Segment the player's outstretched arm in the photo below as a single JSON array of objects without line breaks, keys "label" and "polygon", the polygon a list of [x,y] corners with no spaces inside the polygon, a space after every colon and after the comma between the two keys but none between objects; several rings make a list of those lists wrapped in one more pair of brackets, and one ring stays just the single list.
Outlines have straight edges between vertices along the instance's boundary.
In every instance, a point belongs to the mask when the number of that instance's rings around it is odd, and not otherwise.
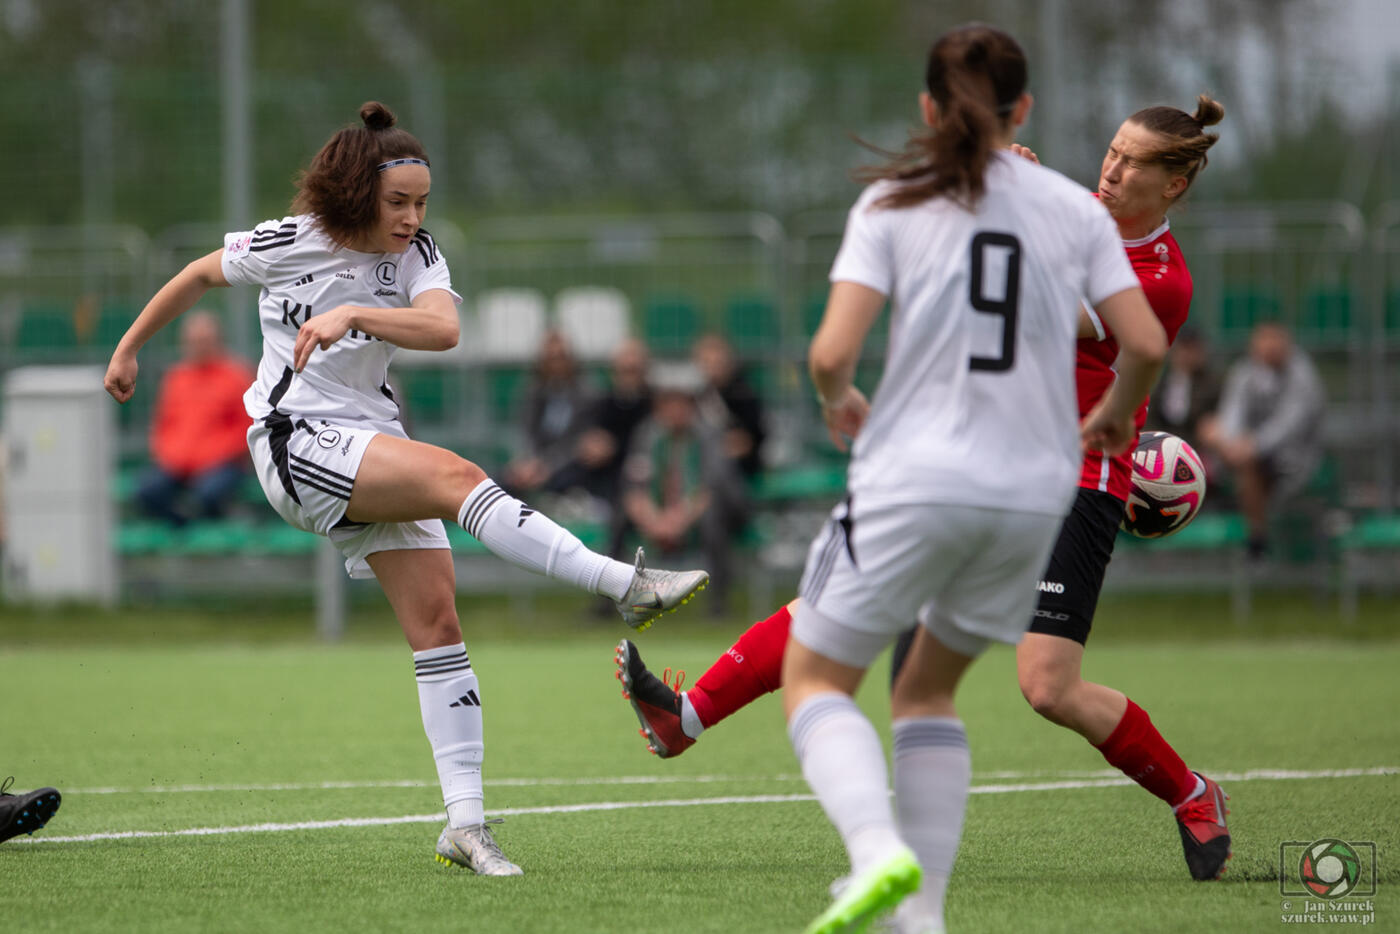
[{"label": "player's outstretched arm", "polygon": [[114,350],[104,381],[104,388],[119,402],[124,403],[132,397],[138,370],[137,353],[151,337],[181,314],[193,307],[209,288],[228,285],[222,271],[221,261],[223,250],[219,249],[191,262],[160,289],[137,316]]},{"label": "player's outstretched arm", "polygon": [[1140,288],[1134,287],[1117,293],[1098,303],[1095,309],[1119,343],[1120,353],[1116,366],[1118,377],[1107,394],[1082,422],[1081,433],[1086,447],[1114,454],[1125,452],[1135,439],[1134,414],[1157,380],[1168,346],[1164,329],[1152,310]]}]

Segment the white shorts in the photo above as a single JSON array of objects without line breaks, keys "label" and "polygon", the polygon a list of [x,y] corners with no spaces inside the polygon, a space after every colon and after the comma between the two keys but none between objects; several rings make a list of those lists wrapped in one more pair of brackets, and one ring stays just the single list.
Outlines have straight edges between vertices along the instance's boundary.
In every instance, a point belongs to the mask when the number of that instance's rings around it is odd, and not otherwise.
[{"label": "white shorts", "polygon": [[866,508],[848,501],[839,504],[811,548],[800,588],[802,600],[793,622],[792,635],[805,646],[834,661],[865,669],[897,635],[917,620],[951,650],[974,658],[991,642],[1018,643],[1029,625],[1037,594],[1036,586],[1047,564],[1063,518],[1052,515],[943,504],[904,504]]},{"label": "white shorts", "polygon": [[303,419],[296,416],[274,415],[270,420],[256,420],[247,435],[254,466],[265,495],[278,514],[293,526],[328,537],[346,557],[346,570],[353,579],[374,577],[365,557],[379,551],[414,549],[450,549],[442,521],[435,519],[401,523],[352,523],[344,518],[358,468],[370,441],[379,433],[403,438],[407,437],[396,421],[370,426]]}]

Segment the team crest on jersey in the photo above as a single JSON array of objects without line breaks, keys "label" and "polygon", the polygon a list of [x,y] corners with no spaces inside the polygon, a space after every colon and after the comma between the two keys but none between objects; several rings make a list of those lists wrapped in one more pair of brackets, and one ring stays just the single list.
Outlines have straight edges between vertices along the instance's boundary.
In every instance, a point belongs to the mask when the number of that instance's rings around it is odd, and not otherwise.
[{"label": "team crest on jersey", "polygon": [[339,442],[341,437],[340,432],[334,429],[326,429],[316,434],[317,443],[322,447],[328,449],[335,447]]},{"label": "team crest on jersey", "polygon": [[396,280],[397,270],[396,264],[388,261],[383,261],[376,267],[375,274],[376,281],[385,286],[390,286],[394,284]]},{"label": "team crest on jersey", "polygon": [[252,234],[246,234],[241,236],[225,247],[225,257],[232,259],[237,259],[248,255],[252,241]]}]

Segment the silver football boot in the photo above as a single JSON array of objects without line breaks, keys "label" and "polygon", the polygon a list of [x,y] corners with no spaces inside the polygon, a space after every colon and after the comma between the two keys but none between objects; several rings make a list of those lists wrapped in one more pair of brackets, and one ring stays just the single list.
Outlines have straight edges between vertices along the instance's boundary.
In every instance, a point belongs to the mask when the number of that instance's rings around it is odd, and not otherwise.
[{"label": "silver football boot", "polygon": [[650,570],[645,567],[643,548],[639,547],[636,553],[634,578],[623,598],[615,603],[625,623],[637,631],[643,631],[650,627],[653,620],[665,612],[674,610],[688,601],[708,584],[709,574],[702,570],[680,571]]},{"label": "silver football boot", "polygon": [[523,875],[523,870],[505,857],[489,828],[484,823],[460,828],[445,827],[436,844],[436,861],[445,865],[455,864],[481,875],[498,876]]}]

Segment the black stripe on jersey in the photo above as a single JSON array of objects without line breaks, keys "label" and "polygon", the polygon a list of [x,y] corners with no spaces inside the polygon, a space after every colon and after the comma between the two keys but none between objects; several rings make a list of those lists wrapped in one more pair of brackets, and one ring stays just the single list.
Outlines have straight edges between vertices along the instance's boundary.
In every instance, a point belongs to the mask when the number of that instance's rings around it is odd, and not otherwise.
[{"label": "black stripe on jersey", "polygon": [[479,537],[479,529],[487,516],[502,499],[509,495],[493,483],[492,488],[481,495],[468,513],[465,523],[465,529],[475,537]]},{"label": "black stripe on jersey", "polygon": [[420,242],[426,247],[428,255],[427,259],[429,265],[438,261],[441,257],[435,241],[431,235],[426,229],[420,228],[413,239]]},{"label": "black stripe on jersey", "polygon": [[253,236],[251,239],[254,243],[260,242],[277,237],[295,233],[297,226],[296,222],[292,221],[283,224],[277,228],[266,227],[255,229]]},{"label": "black stripe on jersey", "polygon": [[[275,412],[277,405],[288,389],[291,381],[294,375],[294,371],[289,367],[284,367],[284,371],[281,377],[277,383],[269,393],[268,402]],[[271,427],[271,422],[266,423]],[[279,415],[282,413],[275,413]]]},{"label": "black stripe on jersey", "polygon": [[297,481],[305,485],[340,499],[348,501],[351,492],[324,484],[315,475],[308,475],[294,466],[291,470],[291,476]]},{"label": "black stripe on jersey", "polygon": [[257,252],[292,245],[296,239],[294,234],[291,236],[281,238],[250,246],[248,252]]},{"label": "black stripe on jersey", "polygon": [[[300,505],[301,501],[293,485],[288,458],[287,443],[294,429],[289,417],[275,411],[264,419],[264,424],[270,429],[269,436],[270,449],[280,482],[293,501]],[[285,390],[285,384],[288,380],[284,379],[272,393],[272,399],[279,399]]]},{"label": "black stripe on jersey", "polygon": [[331,470],[323,466],[305,458],[292,454],[291,459],[300,465],[304,465],[304,469],[308,469],[326,475],[327,479],[335,481],[341,481],[347,484],[353,484],[355,478]]}]

